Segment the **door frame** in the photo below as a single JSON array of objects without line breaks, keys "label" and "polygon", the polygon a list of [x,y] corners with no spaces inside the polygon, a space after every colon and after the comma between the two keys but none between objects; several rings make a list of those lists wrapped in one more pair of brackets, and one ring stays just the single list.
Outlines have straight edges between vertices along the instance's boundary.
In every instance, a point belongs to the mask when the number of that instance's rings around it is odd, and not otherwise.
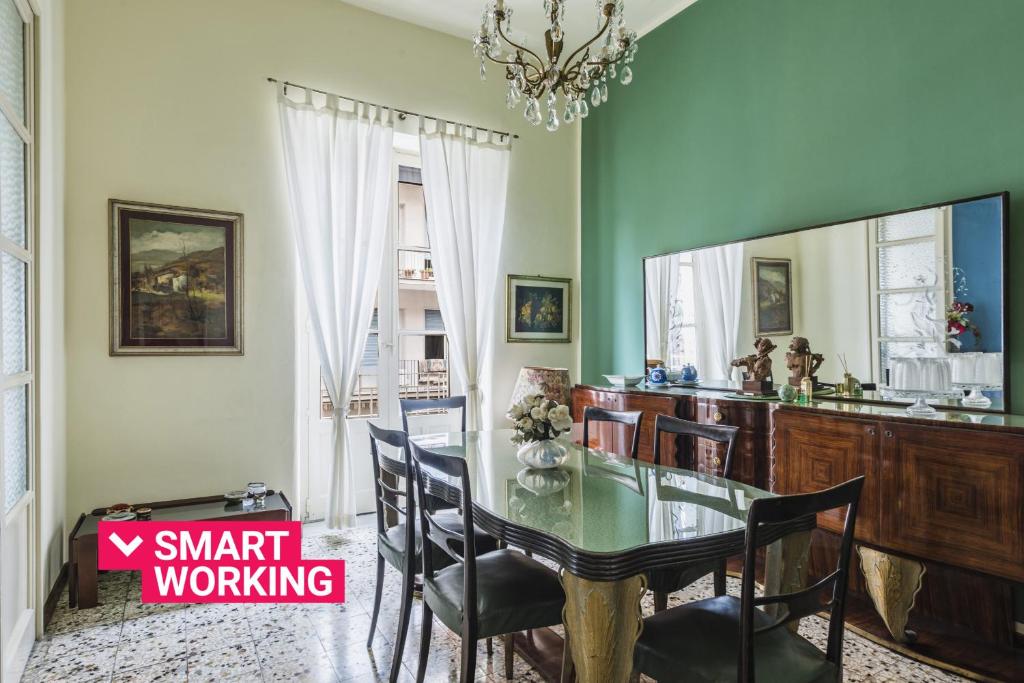
[{"label": "door frame", "polygon": [[[0,117],[5,115],[28,149],[25,159],[25,192],[26,248],[12,243],[4,247],[26,264],[26,370],[10,377],[0,377],[0,389],[25,386],[27,407],[26,442],[27,490],[9,511],[0,511],[0,550],[16,524],[25,522],[24,575],[27,606],[17,617],[8,640],[0,631],[0,682],[18,681],[22,675],[36,637],[43,632],[43,608],[46,590],[39,572],[43,564],[38,556],[42,543],[39,537],[38,473],[40,468],[38,442],[39,423],[38,370],[39,346],[38,323],[38,231],[39,197],[38,93],[39,25],[40,8],[36,0],[11,0],[24,21],[25,103],[25,121],[17,121],[14,112],[1,105]],[[0,600],[8,579],[0,561]],[[4,459],[0,452],[0,487],[5,480]],[[3,434],[3,415],[0,411],[0,434]]]}]

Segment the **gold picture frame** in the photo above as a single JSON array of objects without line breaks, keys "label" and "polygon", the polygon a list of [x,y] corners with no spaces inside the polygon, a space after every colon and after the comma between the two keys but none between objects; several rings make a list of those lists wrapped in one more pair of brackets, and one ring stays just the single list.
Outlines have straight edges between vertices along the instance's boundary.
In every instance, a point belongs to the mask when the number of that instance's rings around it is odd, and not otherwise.
[{"label": "gold picture frame", "polygon": [[243,355],[243,215],[239,213],[109,199],[110,295],[110,356],[130,356]]},{"label": "gold picture frame", "polygon": [[509,274],[507,278],[506,295],[506,343],[572,343],[572,278],[566,278]]}]

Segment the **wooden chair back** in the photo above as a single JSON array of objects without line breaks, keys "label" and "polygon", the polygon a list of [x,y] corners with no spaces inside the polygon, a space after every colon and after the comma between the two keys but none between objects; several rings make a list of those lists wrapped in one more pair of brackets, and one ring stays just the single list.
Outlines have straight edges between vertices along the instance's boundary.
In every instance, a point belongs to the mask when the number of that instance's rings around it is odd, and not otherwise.
[{"label": "wooden chair back", "polygon": [[[752,502],[748,513],[742,582],[739,681],[754,681],[754,639],[760,634],[783,626],[792,621],[824,611],[831,613],[825,658],[842,671],[842,645],[850,560],[859,499],[865,478],[861,476],[821,492],[758,499]],[[836,570],[808,588],[780,595],[756,597],[754,585],[757,551],[764,544],[757,541],[763,527],[791,522],[837,508],[847,508]],[[754,628],[754,608],[775,605],[775,618],[772,623]]]},{"label": "wooden chair back", "polygon": [[[668,433],[690,437],[694,450],[696,449],[696,437],[727,445],[721,476],[731,479],[733,459],[739,428],[735,426],[702,424],[665,415],[658,415],[655,424],[654,461],[655,465],[661,465],[661,448],[662,434]],[[696,469],[695,463],[691,463],[688,469]],[[674,462],[667,465],[674,466]]]},{"label": "wooden chair back", "polygon": [[589,431],[591,422],[611,422],[633,427],[633,432],[629,456],[635,459],[638,455],[640,433],[643,415],[642,411],[634,411],[628,412],[609,410],[593,406],[587,406],[584,411],[583,428],[583,445],[589,448]]}]

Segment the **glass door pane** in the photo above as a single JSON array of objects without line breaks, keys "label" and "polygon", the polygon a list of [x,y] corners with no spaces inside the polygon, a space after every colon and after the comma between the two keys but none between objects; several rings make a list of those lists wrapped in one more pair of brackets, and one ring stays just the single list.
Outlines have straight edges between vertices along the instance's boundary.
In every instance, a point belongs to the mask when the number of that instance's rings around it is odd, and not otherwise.
[{"label": "glass door pane", "polygon": [[3,401],[3,419],[4,435],[3,440],[4,462],[4,513],[10,511],[13,507],[29,489],[28,446],[28,393],[26,384],[4,390]]},{"label": "glass door pane", "polygon": [[0,114],[0,234],[21,247],[26,247],[26,201],[27,197],[26,186],[26,146],[19,135],[3,114]]},{"label": "glass door pane", "polygon": [[19,12],[12,0],[0,0],[0,96],[11,106],[21,123],[26,123],[25,100],[25,25]]},{"label": "glass door pane", "polygon": [[28,369],[27,362],[27,264],[5,252],[0,255],[0,282],[2,286],[2,340],[3,374],[9,376],[24,372]]}]

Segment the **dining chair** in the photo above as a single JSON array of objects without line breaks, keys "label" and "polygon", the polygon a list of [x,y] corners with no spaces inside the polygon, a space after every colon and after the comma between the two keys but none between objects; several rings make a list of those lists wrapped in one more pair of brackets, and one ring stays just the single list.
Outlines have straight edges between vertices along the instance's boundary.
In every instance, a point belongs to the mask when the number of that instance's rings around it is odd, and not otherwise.
[{"label": "dining chair", "polygon": [[452,396],[447,398],[431,399],[400,399],[400,406],[402,417],[403,429],[408,435],[409,431],[408,417],[410,413],[426,411],[451,410],[461,410],[461,432],[466,432],[467,419],[466,402],[466,396]]},{"label": "dining chair", "polygon": [[635,459],[638,455],[639,442],[643,413],[639,411],[626,412],[605,409],[594,406],[587,406],[584,411],[583,424],[583,433],[582,442],[584,446],[589,447],[589,428],[591,422],[611,422],[633,427],[633,434],[629,456]]},{"label": "dining chair", "polygon": [[[667,608],[668,594],[685,588],[698,579],[710,573],[714,575],[714,595],[721,596],[726,594],[726,558],[719,558],[691,565],[675,566],[650,570],[647,575],[649,588],[654,594],[655,611],[659,612]],[[692,448],[696,448],[695,438],[701,438],[724,445],[726,451],[721,476],[727,479],[731,478],[733,458],[739,427],[724,425],[707,425],[659,414],[655,424],[654,461],[656,465],[661,465],[661,444],[664,433],[690,437]],[[696,469],[691,463],[689,469]]]},{"label": "dining chair", "polygon": [[[517,551],[503,549],[478,554],[474,535],[465,533],[462,527],[452,527],[446,519],[426,505],[419,508],[422,538],[448,556],[454,563],[442,569],[435,561],[434,553],[423,552],[424,561],[421,640],[417,681],[424,681],[429,655],[432,625],[434,614],[449,629],[462,635],[460,680],[466,682],[475,680],[477,640],[502,635],[505,643],[505,678],[512,679],[514,654],[512,633],[561,624],[565,598],[558,576],[553,570]],[[458,489],[465,528],[471,528],[474,514],[468,466],[465,458],[441,454],[410,443],[418,493],[423,500],[431,478],[440,478]]]},{"label": "dining chair", "polygon": [[[641,673],[660,681],[678,680],[681,671],[686,671],[686,680],[703,682],[733,680],[749,683],[759,680],[795,683],[841,681],[844,620],[852,543],[859,499],[864,481],[862,476],[821,492],[757,499],[751,503],[747,519],[741,597],[719,596],[681,605],[646,618],[634,652],[634,678]],[[847,508],[836,570],[809,587],[784,594],[760,597],[755,594],[756,557],[764,527],[790,523],[824,511]],[[824,611],[831,615],[826,646],[824,653],[785,624]]]},{"label": "dining chair", "polygon": [[[402,581],[398,630],[390,677],[392,683],[396,681],[401,669],[401,660],[409,624],[416,576],[422,565],[423,546],[416,516],[416,501],[414,480],[408,464],[408,437],[404,432],[383,429],[368,422],[373,466],[377,528],[377,572],[374,605],[367,645],[371,647],[374,639],[382,598],[385,563],[402,572]],[[495,540],[474,527],[474,547],[477,552],[487,552],[496,548]],[[454,529],[464,530],[464,521],[455,510],[447,510],[436,515],[444,524]],[[382,445],[390,446],[402,453],[403,459],[399,460],[385,454]],[[434,552],[434,565],[445,566],[450,563],[444,553]]]}]

